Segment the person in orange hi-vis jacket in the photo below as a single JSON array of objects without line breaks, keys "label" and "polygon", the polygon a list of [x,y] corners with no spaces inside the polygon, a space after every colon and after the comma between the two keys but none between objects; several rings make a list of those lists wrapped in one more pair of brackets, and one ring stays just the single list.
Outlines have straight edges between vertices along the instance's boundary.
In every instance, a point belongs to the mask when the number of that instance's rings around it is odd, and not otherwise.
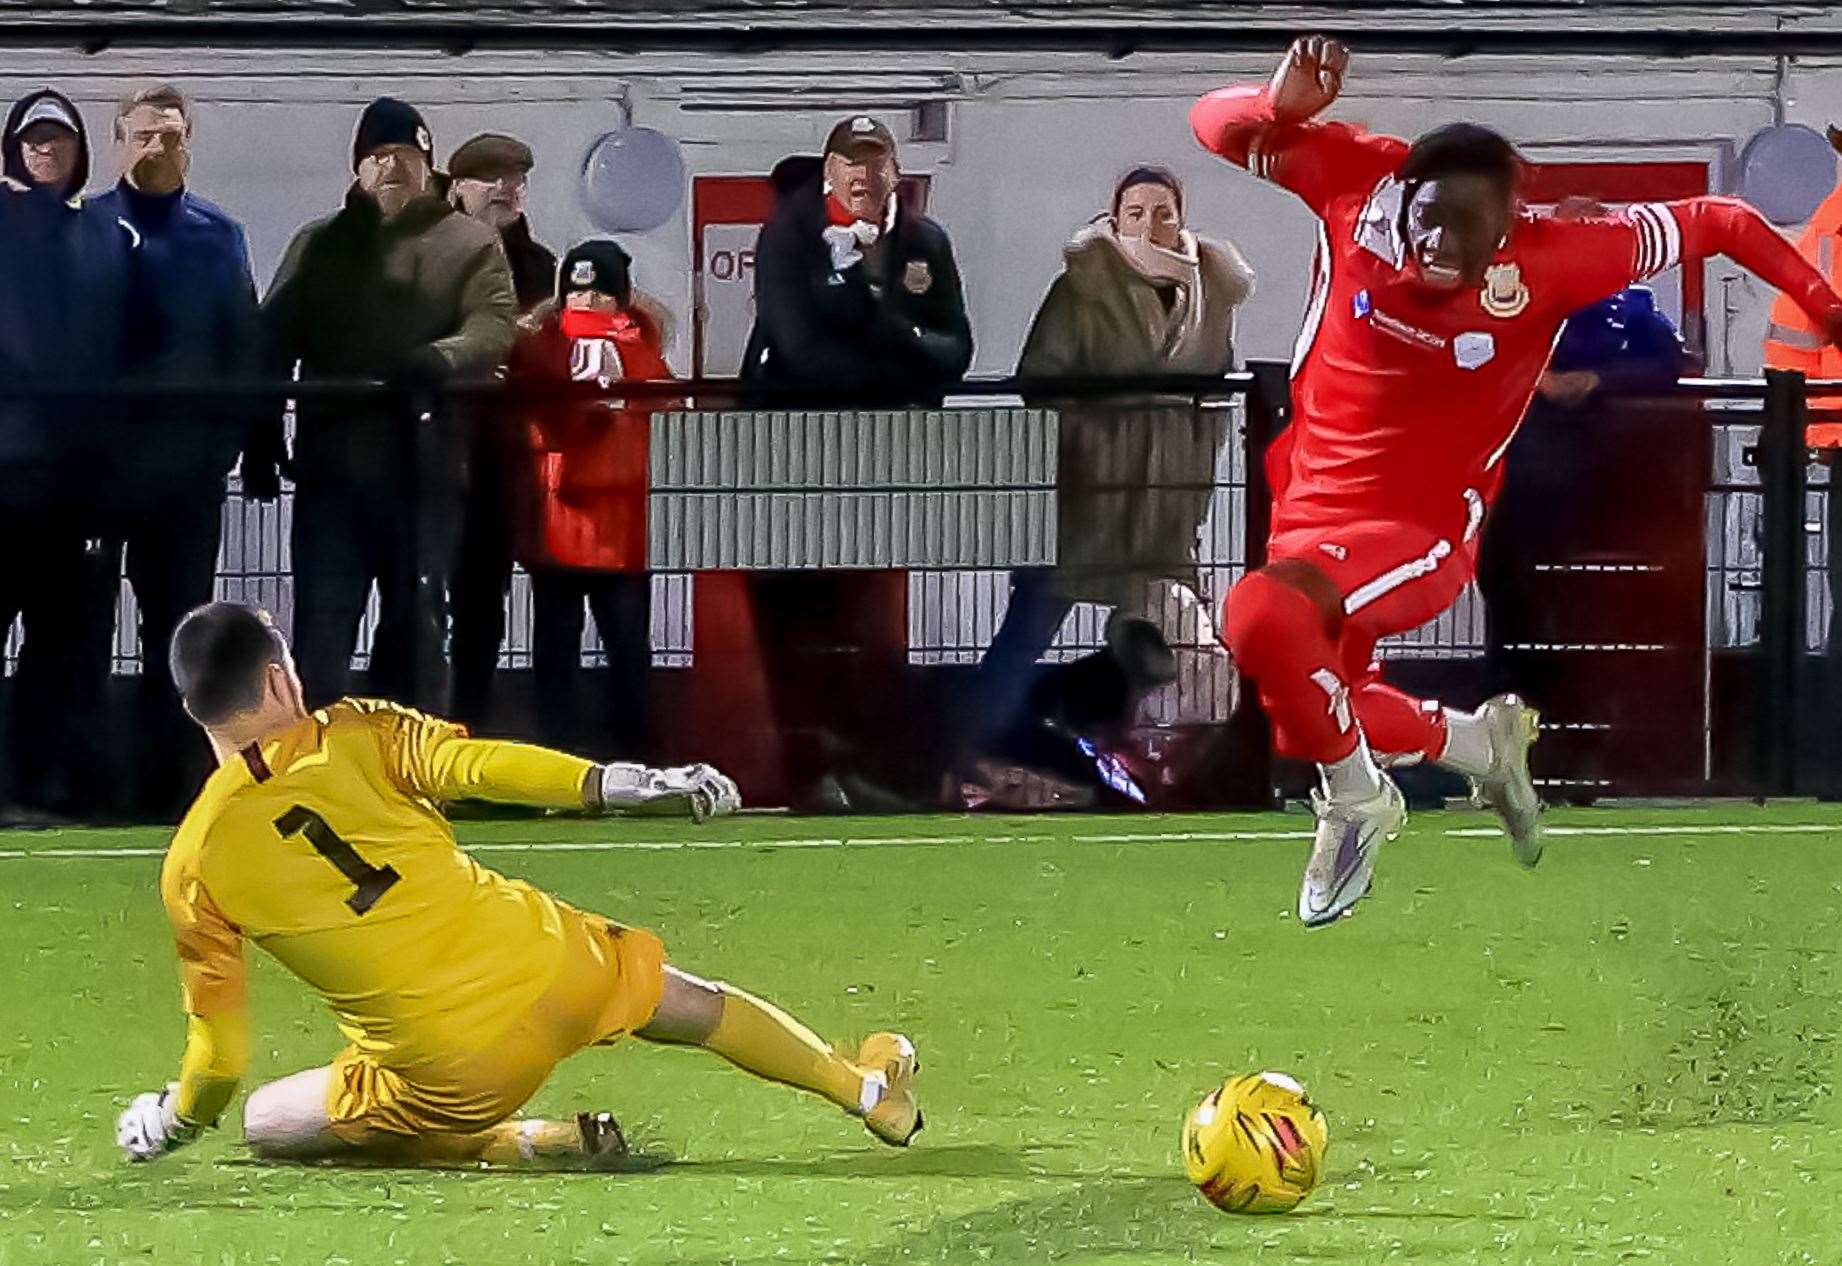
[{"label": "person in orange hi-vis jacket", "polygon": [[[1842,379],[1842,351],[1814,326],[1796,302],[1781,293],[1772,307],[1764,348],[1764,362],[1769,368],[1798,370],[1811,379]],[[1837,186],[1812,215],[1797,244],[1798,253],[1820,271],[1833,287],[1842,276],[1842,185]],[[1842,449],[1842,395],[1811,397],[1807,442],[1833,460],[1834,451]],[[1842,130],[1832,125],[1827,131],[1832,145],[1842,152]]]},{"label": "person in orange hi-vis jacket", "polygon": [[[1842,710],[1842,537],[1842,463],[1842,395],[1830,393],[1809,396],[1806,441],[1830,470],[1830,491],[1827,497],[1827,577],[1832,613],[1828,627],[1826,705],[1831,714]],[[1812,327],[1803,311],[1781,294],[1772,307],[1764,348],[1764,363],[1771,368],[1798,370],[1810,379],[1842,379],[1842,351]],[[1798,252],[1834,285],[1842,274],[1842,187],[1838,185],[1814,212],[1797,244]],[[1842,800],[1842,750],[1822,765],[1829,785],[1817,788],[1824,800]],[[1827,133],[1832,146],[1842,153],[1842,130],[1831,124]]]}]

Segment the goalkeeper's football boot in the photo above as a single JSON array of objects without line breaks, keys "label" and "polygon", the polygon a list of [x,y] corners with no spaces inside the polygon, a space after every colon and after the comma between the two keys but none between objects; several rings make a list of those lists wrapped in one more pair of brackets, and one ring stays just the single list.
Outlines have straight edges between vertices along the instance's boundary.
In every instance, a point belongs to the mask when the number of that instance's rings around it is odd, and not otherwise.
[{"label": "goalkeeper's football boot", "polygon": [[1531,868],[1541,860],[1543,848],[1540,819],[1542,807],[1529,771],[1529,752],[1539,733],[1539,713],[1514,694],[1503,694],[1486,701],[1478,710],[1490,736],[1491,768],[1486,775],[1471,779],[1473,799],[1496,812],[1502,821],[1517,861]]},{"label": "goalkeeper's football boot", "polygon": [[1337,802],[1315,789],[1311,797],[1317,820],[1314,846],[1302,880],[1298,909],[1299,918],[1308,927],[1324,926],[1347,914],[1369,890],[1379,849],[1385,842],[1398,836],[1407,819],[1405,800],[1391,778],[1381,776],[1381,793],[1357,802]]},{"label": "goalkeeper's football boot", "polygon": [[865,1127],[880,1140],[893,1146],[908,1146],[925,1124],[912,1084],[919,1066],[914,1044],[904,1035],[884,1032],[871,1035],[860,1046],[853,1061],[869,1076],[881,1079],[881,1096],[863,1112]]},{"label": "goalkeeper's football boot", "polygon": [[581,1137],[581,1154],[591,1168],[617,1167],[629,1156],[629,1145],[615,1116],[609,1112],[583,1112],[576,1115],[575,1122]]}]

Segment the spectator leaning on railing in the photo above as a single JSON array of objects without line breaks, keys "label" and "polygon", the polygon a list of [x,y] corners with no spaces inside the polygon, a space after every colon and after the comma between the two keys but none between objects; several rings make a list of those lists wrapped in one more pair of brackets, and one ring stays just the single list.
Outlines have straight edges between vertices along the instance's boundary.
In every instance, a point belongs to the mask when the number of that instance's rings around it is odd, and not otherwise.
[{"label": "spectator leaning on railing", "polygon": [[[140,646],[152,649],[151,661],[140,675],[142,758],[136,762],[136,808],[164,815],[182,809],[210,767],[209,753],[181,708],[170,674],[158,668],[162,653],[183,615],[213,599],[226,479],[260,407],[255,402],[202,397],[148,402],[123,412],[114,428],[111,536],[125,545],[125,573],[138,599]],[[252,379],[259,371],[257,304],[244,231],[226,212],[187,189],[194,121],[189,100],[171,84],[137,90],[120,104],[113,128],[120,178],[115,188],[90,200],[94,209],[119,218],[139,236],[136,306],[130,314],[135,338],[152,351],[140,372],[165,383],[198,384]],[[101,637],[106,655],[110,621],[106,617]]]},{"label": "spectator leaning on railing", "polygon": [[[518,558],[530,573],[533,598],[532,659],[541,736],[558,747],[583,746],[634,760],[645,756],[649,741],[650,583],[646,554],[649,428],[653,402],[547,400],[540,393],[526,408],[526,458],[518,465],[525,484],[516,536]],[[513,383],[544,384],[669,380],[658,325],[634,300],[630,256],[612,239],[590,239],[570,249],[558,272],[555,301],[534,313],[512,354]],[[608,661],[595,693],[597,724],[583,728],[581,651],[586,606],[594,618]]]},{"label": "spectator leaning on railing", "polygon": [[[36,811],[73,812],[96,801],[83,782],[97,766],[85,730],[94,733],[102,675],[85,670],[83,631],[114,612],[113,571],[101,542],[100,508],[114,495],[105,465],[108,423],[119,403],[64,399],[33,401],[0,397],[0,631],[22,614],[25,639],[10,690],[14,779],[10,798]],[[0,189],[0,386],[61,388],[107,387],[127,372],[133,347],[127,322],[135,238],[114,216],[78,200],[89,174],[90,154],[81,116],[66,97],[44,89],[19,100],[9,112],[0,144],[5,186]]]},{"label": "spectator leaning on railing", "polygon": [[[1010,605],[982,665],[981,711],[988,727],[1010,726],[1033,666],[1052,641],[1074,603],[1083,600],[1113,607],[1114,618],[1146,617],[1178,651],[1178,708],[1169,720],[1224,714],[1230,702],[1232,672],[1201,595],[1198,537],[1212,497],[1216,460],[1227,439],[1227,412],[1196,409],[1193,400],[1134,399],[1068,402],[1059,407],[1058,564],[1054,569],[1014,571]],[[1219,375],[1233,368],[1234,313],[1253,291],[1254,273],[1233,244],[1199,238],[1185,227],[1183,189],[1173,172],[1138,166],[1117,182],[1109,210],[1079,232],[1064,250],[1065,265],[1036,314],[1018,366],[1021,378]]]},{"label": "spectator leaning on railing", "polygon": [[[507,502],[508,480],[516,456],[509,441],[518,429],[515,419],[489,406],[474,415],[468,458],[468,476],[458,557],[451,592],[453,615],[451,650],[452,717],[471,726],[485,725],[504,631],[505,601],[512,575],[511,508]],[[456,148],[448,163],[449,198],[456,208],[498,232],[510,265],[520,313],[526,313],[554,297],[557,257],[533,237],[525,212],[528,177],[535,160],[529,145],[509,135],[483,132]]]},{"label": "spectator leaning on railing", "polygon": [[927,217],[901,204],[895,140],[884,125],[864,115],[841,120],[829,134],[820,163],[800,158],[785,160],[775,171],[775,205],[756,248],[756,321],[747,344],[742,374],[745,385],[791,391],[842,404],[920,404],[937,401],[946,386],[962,377],[972,358],[972,340],[958,268],[947,232]]},{"label": "spectator leaning on railing", "polygon": [[[450,569],[466,452],[451,411],[425,403],[405,408],[451,380],[487,376],[501,363],[513,340],[516,308],[511,272],[496,232],[456,210],[431,190],[432,138],[418,111],[399,100],[381,97],[364,109],[351,155],[357,178],[338,214],[305,227],[291,243],[261,310],[271,364],[282,373],[298,364],[302,378],[385,378],[401,388],[395,399],[302,399],[290,469],[297,485],[293,524],[295,640],[309,698],[317,704],[347,693],[350,655],[373,581],[378,585],[381,609],[371,660],[372,690],[431,708],[441,703],[441,655],[445,624],[445,580]],[[279,411],[246,461],[246,484],[272,495],[283,454]]]}]

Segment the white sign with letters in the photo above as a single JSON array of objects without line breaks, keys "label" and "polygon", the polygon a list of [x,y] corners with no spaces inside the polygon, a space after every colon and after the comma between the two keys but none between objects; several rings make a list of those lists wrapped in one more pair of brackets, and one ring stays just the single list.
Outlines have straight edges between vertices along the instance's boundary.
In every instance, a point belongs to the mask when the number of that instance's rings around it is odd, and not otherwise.
[{"label": "white sign with letters", "polygon": [[739,374],[747,339],[754,320],[755,247],[761,226],[748,224],[707,224],[702,231],[703,356],[700,371],[704,377],[730,377]]}]

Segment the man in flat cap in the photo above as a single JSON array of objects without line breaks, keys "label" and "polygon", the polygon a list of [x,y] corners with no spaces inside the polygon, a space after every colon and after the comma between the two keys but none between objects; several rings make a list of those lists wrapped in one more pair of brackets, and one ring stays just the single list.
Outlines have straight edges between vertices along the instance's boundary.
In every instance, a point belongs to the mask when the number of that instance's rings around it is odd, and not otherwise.
[{"label": "man in flat cap", "polygon": [[527,217],[526,202],[529,174],[534,166],[534,154],[527,144],[513,136],[490,132],[473,136],[456,149],[449,160],[450,200],[462,212],[498,232],[513,272],[519,310],[525,313],[552,296],[556,281],[557,256],[533,238]]},{"label": "man in flat cap", "polygon": [[[293,521],[294,639],[308,699],[314,707],[350,693],[349,665],[371,588],[376,583],[381,607],[370,662],[371,692],[433,710],[444,706],[441,654],[465,460],[465,432],[438,388],[457,380],[489,377],[503,361],[513,341],[517,311],[510,269],[496,232],[446,203],[433,189],[433,139],[414,106],[381,97],[364,109],[351,153],[356,178],[339,213],[301,229],[287,251],[261,310],[265,339],[275,369],[284,375],[298,365],[303,379],[385,379],[400,390],[386,399],[305,397],[299,402],[291,471],[297,485]],[[274,481],[283,450],[278,409],[259,449],[245,457],[245,489]]]},{"label": "man in flat cap", "polygon": [[[519,422],[516,414],[487,408],[474,419],[459,555],[452,585],[451,715],[475,727],[486,724],[504,629],[505,600],[513,573],[507,475],[514,467],[511,445]],[[487,132],[472,137],[455,150],[448,161],[449,199],[457,209],[498,233],[512,270],[520,314],[534,323],[534,310],[553,296],[557,282],[557,256],[533,238],[526,214],[526,193],[535,155],[526,143],[507,134]]]}]

